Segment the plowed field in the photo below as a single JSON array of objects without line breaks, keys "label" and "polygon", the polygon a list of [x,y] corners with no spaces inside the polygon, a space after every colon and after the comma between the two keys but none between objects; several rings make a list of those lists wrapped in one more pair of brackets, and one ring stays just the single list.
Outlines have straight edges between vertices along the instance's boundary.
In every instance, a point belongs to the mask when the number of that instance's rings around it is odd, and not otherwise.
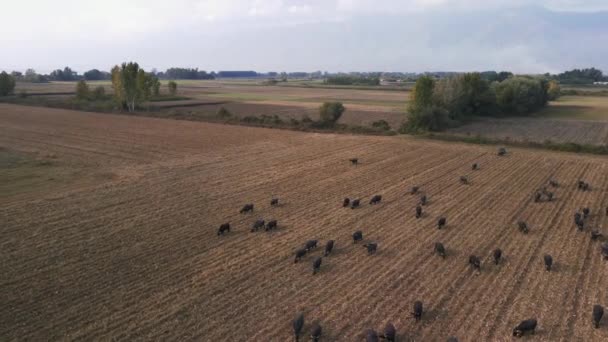
[{"label": "plowed field", "polygon": [[[581,207],[591,208],[590,227],[603,229],[608,223],[604,208],[608,205],[608,160],[604,158],[513,149],[506,157],[496,157],[495,148],[443,143],[398,137],[372,137],[306,133],[7,105],[0,105],[0,147],[9,152],[52,156],[62,168],[80,170],[55,188],[51,178],[45,186],[16,189],[0,196],[0,340],[103,340],[292,341],[291,320],[299,310],[306,316],[305,334],[309,334],[311,322],[318,321],[323,327],[323,341],[362,341],[365,328],[381,329],[390,320],[398,329],[400,341],[444,341],[451,335],[463,341],[511,341],[512,328],[523,319],[536,318],[539,323],[536,335],[522,340],[539,341],[608,341],[608,321],[605,316],[600,329],[592,329],[591,314],[593,304],[608,306],[608,262],[601,259],[598,242],[591,241],[589,231],[576,232],[572,214]],[[560,182],[552,202],[534,203],[532,194],[552,177]],[[311,264],[329,238],[337,241],[333,255],[323,258],[320,272],[313,276]],[[350,239],[354,230],[362,230],[366,241],[378,242],[378,254],[370,256]],[[430,198],[422,219],[413,216],[418,198],[407,192],[415,184]],[[319,239],[321,246],[294,265],[293,252],[309,239]],[[278,219],[278,231],[250,233],[250,226],[257,218]],[[418,324],[409,315],[416,299],[424,302],[425,314]],[[470,253],[482,257],[482,271],[478,275],[466,265]],[[360,209],[341,208],[343,197],[363,198]],[[230,221],[233,230],[222,238],[215,235],[219,224]],[[437,240],[447,247],[447,259],[431,254]],[[506,259],[494,266],[491,255],[494,248],[501,248]],[[554,272],[544,271],[543,254],[554,256]],[[516,221],[526,220],[531,230],[527,236],[517,231]],[[592,190],[584,193],[575,188],[579,178],[591,183]],[[255,203],[254,214],[238,214],[244,203]],[[447,227],[440,231],[435,226],[439,216],[447,217]],[[367,204],[373,194],[384,196],[381,205]],[[272,209],[268,202],[276,195],[283,204]],[[470,185],[460,185],[459,176],[469,175]],[[360,165],[351,166],[347,158],[359,157]],[[473,162],[480,164],[479,171],[470,171]],[[86,177],[101,172],[109,177]]]}]

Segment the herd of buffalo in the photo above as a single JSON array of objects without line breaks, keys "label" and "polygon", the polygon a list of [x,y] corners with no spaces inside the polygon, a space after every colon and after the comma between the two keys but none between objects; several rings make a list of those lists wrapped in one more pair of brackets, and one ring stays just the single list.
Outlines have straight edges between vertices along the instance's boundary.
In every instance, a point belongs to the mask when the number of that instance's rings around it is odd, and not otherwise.
[{"label": "herd of buffalo", "polygon": [[[388,322],[380,334],[373,329],[369,329],[365,332],[366,342],[376,342],[382,339],[389,341],[396,341],[397,331],[393,324]],[[527,333],[534,334],[538,323],[536,319],[528,319],[519,323],[513,330],[513,336],[520,337]],[[583,208],[574,214],[574,224],[578,230],[583,231],[591,214],[590,208]],[[318,240],[309,240],[300,248],[295,251],[294,263],[297,263],[312,250],[317,248]],[[292,323],[295,341],[298,342],[304,328],[304,313],[298,313]],[[278,228],[277,220],[266,222],[262,219],[258,219],[252,225],[251,232],[255,232],[261,229],[268,231]],[[534,192],[534,202],[550,201],[554,200],[554,194],[543,187]],[[598,304],[593,306],[592,313],[593,326],[598,329],[604,313],[604,308]],[[318,322],[314,322],[310,329],[310,338],[314,341],[319,341],[322,335],[322,329]],[[423,208],[428,202],[427,196],[422,194],[418,203],[415,208],[415,217],[419,220],[423,215]],[[423,310],[423,305],[422,301],[416,301],[413,306],[412,317],[417,321],[422,320]],[[342,207],[355,209],[361,206],[361,199],[343,198]],[[477,272],[481,272],[481,259],[475,255],[469,255],[468,264]],[[434,246],[434,253],[443,258],[447,258],[446,247],[440,242],[436,242]],[[317,274],[320,270],[322,262],[322,256],[314,258],[312,265],[312,275]],[[378,248],[378,243],[369,242],[363,245],[369,255],[375,254]],[[545,271],[551,271],[554,262],[552,255],[546,254],[544,258]],[[323,256],[326,257],[330,255],[334,247],[335,241],[330,239],[325,245]],[[228,222],[220,225],[216,235],[220,236],[230,232],[231,227]],[[577,183],[577,189],[581,191],[591,191],[591,185],[580,179]],[[503,255],[502,250],[497,248],[493,252],[493,261],[497,266],[500,262]],[[519,221],[516,226],[521,233],[527,234],[530,229],[527,223],[523,221]],[[363,240],[363,232],[359,230],[352,234],[353,243],[357,244]],[[254,212],[254,204],[245,204],[240,211],[241,214]],[[596,229],[591,229],[591,240],[599,240],[604,236]],[[370,199],[369,204],[374,205],[380,204],[382,200],[382,195],[375,195]],[[441,216],[437,222],[437,229],[443,229],[447,223],[447,218]],[[601,247],[601,254],[608,261],[608,243],[604,243]],[[409,192],[412,196],[420,193],[420,186],[413,186]],[[468,176],[460,176],[460,184],[469,185],[469,180]],[[550,187],[556,188],[560,186],[558,181],[551,179],[548,183]],[[279,206],[279,198],[271,198],[270,206]],[[497,151],[499,156],[507,155],[506,149],[501,148]],[[358,165],[359,161],[356,157],[348,160],[354,165]],[[449,337],[447,342],[458,342],[457,337]],[[476,163],[471,166],[473,171],[479,170],[479,165]],[[608,206],[605,210],[605,214],[608,215]]]}]

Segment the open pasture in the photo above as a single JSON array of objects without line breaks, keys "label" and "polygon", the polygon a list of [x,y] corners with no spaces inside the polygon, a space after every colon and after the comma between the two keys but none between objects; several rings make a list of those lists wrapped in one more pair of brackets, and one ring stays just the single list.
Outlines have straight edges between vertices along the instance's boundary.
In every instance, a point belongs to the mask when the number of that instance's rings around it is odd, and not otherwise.
[{"label": "open pasture", "polygon": [[[323,341],[363,341],[365,328],[380,330],[389,320],[397,328],[400,341],[444,341],[451,335],[462,341],[512,341],[512,328],[526,318],[538,319],[537,334],[522,341],[607,341],[608,323],[605,316],[599,329],[592,328],[591,311],[594,304],[608,305],[608,265],[599,252],[600,241],[591,241],[589,229],[600,229],[607,236],[608,162],[605,158],[513,149],[504,157],[497,156],[495,148],[403,138],[316,134],[0,104],[0,147],[14,154],[52,156],[57,166],[80,171],[59,186],[14,186],[10,194],[1,196],[0,303],[0,340],[125,340],[292,341],[291,321],[299,310],[305,314],[304,334],[309,334],[313,320],[323,327]],[[553,178],[559,182],[553,202],[534,203],[533,193]],[[313,276],[311,264],[329,239],[337,241],[331,256],[325,257],[318,273]],[[573,224],[573,214],[583,206],[592,210],[585,230],[579,233]],[[294,252],[310,239],[319,239],[320,246],[294,265]],[[371,256],[350,237],[355,230],[362,230],[364,241],[378,243],[378,252]],[[251,225],[258,218],[278,220],[278,230],[250,232]],[[413,214],[420,197],[408,193],[415,184],[429,198],[421,219]],[[414,301],[424,302],[424,313],[419,323],[410,318]],[[343,197],[362,198],[361,208],[342,208]],[[473,254],[481,258],[481,273],[471,270],[466,261]],[[442,242],[448,251],[445,260],[432,253],[435,242]],[[497,266],[492,263],[492,250],[502,248],[504,258]],[[542,261],[545,254],[553,255],[553,271],[546,272]],[[232,230],[220,238],[216,233],[220,224],[229,222]],[[582,178],[592,186],[590,191],[579,191],[575,183]],[[531,231],[526,235],[516,229],[518,220],[526,221]],[[239,214],[244,203],[254,203],[254,213]],[[437,218],[447,217],[447,227],[437,230]],[[382,202],[373,206],[367,203],[376,194],[382,195]],[[272,208],[269,202],[276,195],[281,205]],[[347,159],[358,157],[359,165],[353,166]],[[458,181],[467,174],[468,186]],[[108,177],[86,177],[100,172]],[[477,163],[480,170],[472,171],[471,164]]]}]

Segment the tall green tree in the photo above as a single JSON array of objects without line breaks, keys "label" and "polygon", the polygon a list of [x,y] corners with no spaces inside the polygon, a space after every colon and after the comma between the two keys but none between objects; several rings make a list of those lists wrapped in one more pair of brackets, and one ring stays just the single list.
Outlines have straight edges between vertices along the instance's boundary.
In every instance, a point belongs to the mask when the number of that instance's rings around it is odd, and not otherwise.
[{"label": "tall green tree", "polygon": [[414,112],[422,110],[423,108],[431,106],[433,103],[433,93],[435,86],[435,82],[432,77],[427,76],[423,76],[418,78],[412,90],[410,95],[410,99],[408,103],[408,112]]},{"label": "tall green tree", "polygon": [[140,68],[138,64],[133,62],[124,63],[120,66],[115,66],[112,70],[111,76],[112,80],[112,85],[114,90],[115,98],[123,107],[126,107],[129,112],[134,112],[136,107],[151,96],[154,83],[155,76],[146,74],[144,70]]},{"label": "tall green tree", "polygon": [[169,81],[168,83],[168,87],[170,95],[175,96],[177,93],[177,83],[173,81]]},{"label": "tall green tree", "polygon": [[346,109],[341,102],[324,102],[319,109],[320,117],[321,122],[328,125],[334,125],[339,119],[343,113]]},{"label": "tall green tree", "polygon": [[13,93],[16,83],[14,77],[3,71],[0,75],[0,96],[5,96],[10,94]]},{"label": "tall green tree", "polygon": [[77,82],[76,91],[76,97],[81,100],[86,100],[90,98],[90,90],[88,85],[85,80],[81,80]]}]

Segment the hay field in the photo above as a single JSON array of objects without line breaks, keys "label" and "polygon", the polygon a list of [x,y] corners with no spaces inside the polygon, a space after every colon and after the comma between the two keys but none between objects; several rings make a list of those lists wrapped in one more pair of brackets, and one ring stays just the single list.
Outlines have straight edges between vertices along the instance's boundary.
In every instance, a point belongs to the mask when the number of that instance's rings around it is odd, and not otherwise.
[{"label": "hay field", "polygon": [[[314,320],[323,325],[324,341],[362,341],[365,328],[381,329],[389,320],[398,328],[400,341],[444,341],[451,335],[463,341],[512,341],[511,330],[520,320],[535,317],[539,322],[537,334],[525,341],[607,341],[608,321],[599,330],[591,327],[591,307],[598,303],[608,307],[608,266],[599,253],[599,243],[589,239],[589,231],[577,232],[572,221],[573,212],[583,206],[591,207],[590,226],[600,228],[607,236],[608,162],[605,158],[513,149],[507,157],[496,157],[494,148],[435,142],[399,137],[373,137],[306,133],[0,104],[0,147],[14,155],[52,157],[58,168],[80,172],[56,187],[51,179],[46,186],[12,185],[10,194],[2,193],[0,211],[1,233],[0,278],[0,340],[106,340],[291,341],[291,320],[298,310],[306,316],[305,334]],[[293,252],[308,239],[337,240],[333,255],[324,258],[319,274],[312,276],[311,261],[322,253],[322,246],[308,254],[301,263],[293,264]],[[560,182],[554,202],[533,203],[532,193],[552,177]],[[423,219],[416,220],[413,212],[418,199],[407,192],[415,184],[430,198]],[[363,230],[365,240],[379,243],[378,253],[371,257],[349,237],[356,230]],[[256,218],[278,219],[278,231],[250,233],[250,226]],[[415,300],[424,301],[425,313],[420,323],[409,318]],[[478,276],[466,265],[470,253],[482,257],[482,271]],[[363,198],[363,207],[353,210],[340,207],[343,197]],[[437,240],[445,244],[449,256],[444,260],[431,253]],[[498,266],[491,264],[491,252],[500,247],[506,259]],[[543,254],[552,254],[555,262],[554,272],[544,271]],[[229,221],[234,230],[222,237],[215,235],[219,224]],[[531,228],[528,236],[517,232],[516,221],[525,219]],[[579,192],[574,184],[581,178],[590,183],[593,191]],[[244,203],[255,203],[254,214],[238,214]],[[373,206],[366,203],[373,194],[382,194],[383,203]],[[435,226],[439,216],[447,216],[448,226],[440,231]],[[279,196],[283,205],[272,209],[268,202],[272,196]],[[471,185],[459,185],[458,178],[468,173]],[[362,163],[355,167],[347,163],[350,157],[358,157]],[[479,163],[480,171],[470,171],[473,162]],[[108,176],[103,178],[89,177],[97,172]]]}]

